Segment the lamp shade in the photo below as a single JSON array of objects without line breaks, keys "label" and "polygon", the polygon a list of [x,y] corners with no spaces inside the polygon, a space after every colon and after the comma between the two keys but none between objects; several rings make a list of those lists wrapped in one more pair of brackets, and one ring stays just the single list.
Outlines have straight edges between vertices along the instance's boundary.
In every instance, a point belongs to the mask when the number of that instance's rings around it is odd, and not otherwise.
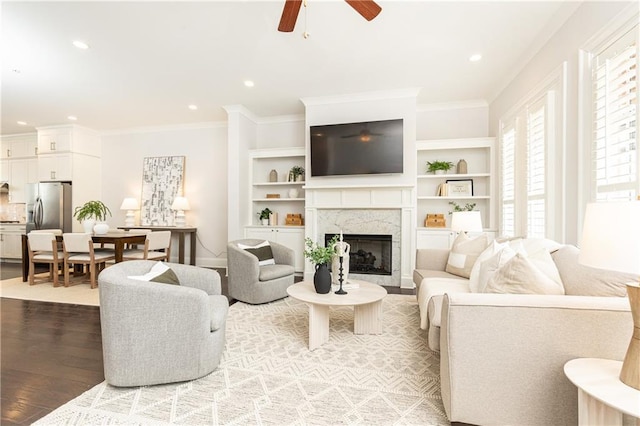
[{"label": "lamp shade", "polygon": [[122,210],[138,210],[139,206],[138,202],[136,198],[124,198],[120,208]]},{"label": "lamp shade", "polygon": [[603,269],[636,274],[640,274],[640,201],[631,201],[629,202],[611,202],[591,203],[587,205],[584,221],[579,261],[582,265]]},{"label": "lamp shade", "polygon": [[188,200],[184,197],[176,197],[173,202],[171,208],[173,210],[190,210],[190,206]]},{"label": "lamp shade", "polygon": [[483,231],[481,215],[480,211],[465,211],[461,212],[452,212],[451,228],[453,232],[481,232]]}]

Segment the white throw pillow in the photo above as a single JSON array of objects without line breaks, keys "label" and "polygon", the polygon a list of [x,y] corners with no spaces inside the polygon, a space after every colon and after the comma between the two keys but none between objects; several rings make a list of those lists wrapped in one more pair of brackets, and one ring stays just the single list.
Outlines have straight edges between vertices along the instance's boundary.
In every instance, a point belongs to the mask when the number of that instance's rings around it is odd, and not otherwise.
[{"label": "white throw pillow", "polygon": [[531,294],[564,295],[564,288],[536,267],[530,258],[518,253],[498,270],[489,280],[486,287],[485,292],[490,293]]},{"label": "white throw pillow", "polygon": [[508,243],[500,243],[494,240],[478,257],[470,273],[469,280],[469,288],[471,292],[480,292],[479,287],[480,267],[483,262],[498,253],[506,247],[508,247]]},{"label": "white throw pillow", "polygon": [[487,284],[493,275],[505,264],[517,254],[511,247],[506,247],[490,258],[482,262],[479,267],[478,288],[478,292],[485,292]]},{"label": "white throw pillow", "polygon": [[445,270],[449,273],[460,276],[465,278],[469,278],[472,269],[478,257],[487,247],[487,239],[486,234],[472,239],[470,239],[465,232],[461,232],[455,240],[451,249]]},{"label": "white throw pillow", "polygon": [[526,239],[519,240],[522,244],[527,254],[535,253],[542,249],[547,249],[551,253],[561,248],[562,244],[552,240],[543,238],[524,238]]},{"label": "white throw pillow", "polygon": [[559,285],[563,287],[563,283],[561,277],[554,261],[550,254],[548,249],[544,248],[534,253],[528,255],[528,257],[536,267],[548,277],[550,278]]},{"label": "white throw pillow", "polygon": [[176,285],[180,284],[178,279],[174,272],[165,264],[161,262],[157,262],[150,270],[149,272],[143,275],[139,276],[128,276],[129,279],[151,282],[151,281],[156,282],[168,284],[174,284]]}]

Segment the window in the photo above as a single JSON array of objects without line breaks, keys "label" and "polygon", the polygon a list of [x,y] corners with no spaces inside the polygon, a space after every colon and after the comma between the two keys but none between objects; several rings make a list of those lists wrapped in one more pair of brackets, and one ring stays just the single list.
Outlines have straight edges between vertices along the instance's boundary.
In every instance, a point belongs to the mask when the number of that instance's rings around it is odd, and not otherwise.
[{"label": "window", "polygon": [[553,215],[548,213],[549,206],[553,204],[547,189],[552,173],[551,160],[548,154],[553,140],[555,118],[553,114],[556,91],[547,89],[539,92],[537,97],[532,97],[517,108],[509,120],[501,120],[500,145],[500,178],[499,183],[501,191],[500,198],[500,234],[506,236],[524,236],[540,238],[552,238],[553,228],[551,221]]},{"label": "window", "polygon": [[637,107],[638,101],[637,85],[638,69],[638,52],[637,37],[638,25],[623,35],[614,36],[591,56],[592,98],[592,133],[591,172],[591,199],[596,201],[619,200],[632,200],[636,198],[638,191]]}]

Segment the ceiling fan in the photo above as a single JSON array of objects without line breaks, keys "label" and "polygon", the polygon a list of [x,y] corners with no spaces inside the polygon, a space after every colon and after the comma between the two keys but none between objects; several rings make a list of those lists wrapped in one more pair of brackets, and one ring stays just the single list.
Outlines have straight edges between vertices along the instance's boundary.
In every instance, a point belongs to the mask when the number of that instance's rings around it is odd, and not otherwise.
[{"label": "ceiling fan", "polygon": [[385,134],[379,133],[374,133],[370,132],[366,126],[365,124],[365,126],[359,133],[355,134],[341,136],[342,139],[358,137],[359,140],[363,142],[368,142],[370,141],[372,136],[382,136]]},{"label": "ceiling fan", "polygon": [[[286,0],[285,3],[278,28],[278,31],[283,32],[292,32],[294,29],[301,5],[302,5],[303,0]],[[372,0],[344,0],[368,21],[372,20],[381,12],[381,7]]]}]

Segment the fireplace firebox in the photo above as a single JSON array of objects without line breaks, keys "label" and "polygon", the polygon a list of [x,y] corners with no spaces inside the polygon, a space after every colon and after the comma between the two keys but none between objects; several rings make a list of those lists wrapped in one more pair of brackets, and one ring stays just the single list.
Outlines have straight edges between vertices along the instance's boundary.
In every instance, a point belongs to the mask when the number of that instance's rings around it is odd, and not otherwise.
[{"label": "fireplace firebox", "polygon": [[[392,275],[392,235],[363,234],[343,234],[343,241],[350,245],[349,262],[349,273],[379,275]],[[325,245],[327,245],[332,238],[338,234],[325,234]]]}]

